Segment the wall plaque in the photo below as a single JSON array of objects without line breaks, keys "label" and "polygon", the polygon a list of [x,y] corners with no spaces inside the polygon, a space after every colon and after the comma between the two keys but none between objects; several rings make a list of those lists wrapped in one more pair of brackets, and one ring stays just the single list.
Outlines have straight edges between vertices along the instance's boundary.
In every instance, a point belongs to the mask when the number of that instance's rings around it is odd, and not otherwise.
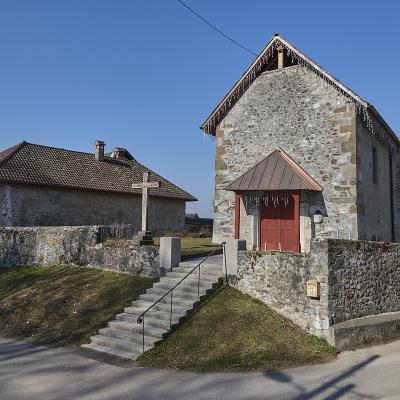
[{"label": "wall plaque", "polygon": [[319,298],[320,296],[320,282],[319,282],[316,280],[310,280],[308,281],[307,282],[307,297],[315,298]]}]

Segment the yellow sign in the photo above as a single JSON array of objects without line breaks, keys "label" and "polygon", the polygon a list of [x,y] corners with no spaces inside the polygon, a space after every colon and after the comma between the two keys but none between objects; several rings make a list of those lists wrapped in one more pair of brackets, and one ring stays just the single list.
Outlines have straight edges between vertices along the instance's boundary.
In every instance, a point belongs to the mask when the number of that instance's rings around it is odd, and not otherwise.
[{"label": "yellow sign", "polygon": [[320,283],[316,280],[310,280],[308,281],[307,282],[307,297],[318,298],[320,297]]}]

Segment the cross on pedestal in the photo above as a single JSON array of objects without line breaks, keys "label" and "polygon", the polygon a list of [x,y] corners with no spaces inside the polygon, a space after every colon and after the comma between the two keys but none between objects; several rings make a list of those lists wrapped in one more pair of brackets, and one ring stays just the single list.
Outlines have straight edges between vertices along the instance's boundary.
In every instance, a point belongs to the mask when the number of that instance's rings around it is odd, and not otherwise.
[{"label": "cross on pedestal", "polygon": [[141,183],[136,184],[132,184],[132,188],[135,189],[142,189],[142,232],[146,232],[147,230],[148,208],[149,198],[148,189],[151,188],[156,188],[161,186],[161,182],[159,181],[149,182],[149,172],[144,172],[143,175],[143,182]]}]

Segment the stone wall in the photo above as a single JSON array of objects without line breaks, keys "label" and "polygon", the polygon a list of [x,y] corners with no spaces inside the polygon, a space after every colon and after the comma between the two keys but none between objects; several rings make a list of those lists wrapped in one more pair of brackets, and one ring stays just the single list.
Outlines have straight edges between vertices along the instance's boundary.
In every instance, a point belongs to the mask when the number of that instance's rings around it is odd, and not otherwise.
[{"label": "stone wall", "polygon": [[[0,226],[63,226],[127,224],[132,225],[134,231],[141,230],[141,197],[136,195],[74,190],[24,185],[8,185],[0,184]],[[152,197],[149,204],[149,229],[154,232],[169,231],[183,231],[185,222],[185,201],[156,198]]]},{"label": "stone wall", "polygon": [[[269,252],[257,252],[243,251],[239,253],[237,278],[231,281],[240,290],[262,301],[306,330],[323,337],[333,344],[333,333],[330,327],[335,324],[359,317],[400,311],[400,245],[380,242],[329,239],[327,240],[312,240],[309,254]],[[321,295],[320,299],[307,298],[306,285],[309,279],[317,279],[320,283]]]},{"label": "stone wall", "polygon": [[351,232],[352,238],[357,239],[355,142],[355,111],[353,105],[346,103],[347,99],[309,70],[300,66],[294,66],[264,73],[258,77],[221,122],[216,131],[216,179],[214,241],[219,241],[227,237],[233,237],[234,223],[234,193],[225,191],[227,185],[278,147],[282,148],[314,178],[325,188],[323,194],[309,194],[307,209],[311,205],[321,206],[326,212],[325,222],[316,230],[317,237],[336,237],[338,228],[346,236]]},{"label": "stone wall", "polygon": [[[36,227],[0,228],[0,267],[67,264],[92,267],[128,273],[140,276],[155,277],[160,275],[159,260],[159,248],[155,246],[134,246],[122,241],[112,245],[105,240],[113,234],[112,227],[96,226],[81,226],[77,227]],[[130,232],[126,229],[125,236],[129,236]]]},{"label": "stone wall", "polygon": [[[241,251],[239,257],[238,280],[234,283],[238,289],[247,294],[262,301],[278,312],[290,319],[307,331],[329,339],[328,282],[328,262],[327,241],[312,242],[312,251],[308,254],[269,252],[257,252]],[[306,284],[309,279],[318,279],[321,283],[321,299],[311,299],[306,296]]]},{"label": "stone wall", "polygon": [[400,311],[400,245],[380,242],[329,240],[328,244],[329,264],[328,280],[329,288],[329,311],[332,318],[332,322],[337,323],[359,317],[396,311]]}]

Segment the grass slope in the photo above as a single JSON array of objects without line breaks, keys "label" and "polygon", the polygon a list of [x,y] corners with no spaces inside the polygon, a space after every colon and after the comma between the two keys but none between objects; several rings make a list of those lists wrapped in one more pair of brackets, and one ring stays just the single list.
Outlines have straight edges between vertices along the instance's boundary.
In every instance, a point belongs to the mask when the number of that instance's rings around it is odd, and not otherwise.
[{"label": "grass slope", "polygon": [[324,340],[306,333],[291,322],[262,303],[251,298],[232,288],[225,288],[220,290],[205,304],[184,324],[177,329],[170,337],[142,356],[136,361],[140,365],[174,369],[200,371],[231,371],[286,368],[296,366],[330,361],[335,357],[336,351]]},{"label": "grass slope", "polygon": [[89,342],[89,336],[94,334],[126,306],[154,282],[149,279],[141,278],[110,272],[93,269],[62,266],[45,267],[0,268],[0,334],[4,336],[22,338],[35,343],[48,343],[62,345],[78,345],[85,342]]}]

